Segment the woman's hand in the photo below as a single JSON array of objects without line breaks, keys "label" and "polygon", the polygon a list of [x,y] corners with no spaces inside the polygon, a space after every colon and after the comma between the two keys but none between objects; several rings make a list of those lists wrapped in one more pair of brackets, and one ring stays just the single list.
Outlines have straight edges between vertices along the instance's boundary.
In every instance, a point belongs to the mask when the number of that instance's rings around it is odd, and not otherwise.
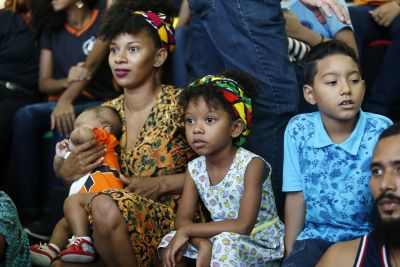
[{"label": "woman's hand", "polygon": [[90,71],[86,68],[85,67],[85,62],[81,62],[74,66],[69,69],[68,78],[68,80],[67,78],[69,84],[76,81],[89,80],[91,79],[91,75]]},{"label": "woman's hand", "polygon": [[120,174],[120,178],[122,182],[126,185],[128,185],[124,188],[128,191],[136,193],[140,195],[156,201],[162,195],[161,188],[161,182],[162,182],[160,177],[155,177],[151,178],[151,177],[146,178],[138,177],[126,177]]},{"label": "woman's hand", "polygon": [[390,26],[394,20],[395,19],[400,15],[400,7],[395,0],[390,2],[382,4],[370,12],[371,15],[377,24],[381,26],[386,27]]},{"label": "woman's hand", "polygon": [[60,98],[61,99],[57,102],[56,106],[51,115],[51,128],[52,130],[57,127],[58,132],[61,136],[62,135],[68,136],[73,129],[74,128],[75,116],[74,108],[71,102],[64,101]]},{"label": "woman's hand", "polygon": [[339,0],[301,0],[302,3],[309,9],[313,12],[318,21],[322,24],[326,24],[326,20],[323,14],[323,13],[327,15],[328,17],[332,17],[332,10],[334,14],[335,14],[340,21],[349,25],[351,24],[350,16],[344,7]]},{"label": "woman's hand", "polygon": [[97,140],[94,139],[77,146],[71,150],[71,154],[65,160],[59,171],[60,177],[65,184],[70,184],[80,177],[84,175],[102,164],[104,159],[104,155],[107,148],[103,145],[99,146]]},{"label": "woman's hand", "polygon": [[168,267],[172,267],[176,266],[176,262],[178,262],[182,260],[184,250],[187,245],[189,238],[183,230],[178,230],[163,254],[163,260],[164,266]]}]

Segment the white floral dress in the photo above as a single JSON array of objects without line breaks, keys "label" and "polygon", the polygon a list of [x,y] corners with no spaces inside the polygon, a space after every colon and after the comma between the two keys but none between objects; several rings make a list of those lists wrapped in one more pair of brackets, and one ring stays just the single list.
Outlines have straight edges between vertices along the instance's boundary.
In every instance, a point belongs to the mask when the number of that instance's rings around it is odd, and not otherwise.
[{"label": "white floral dress", "polygon": [[[264,266],[273,265],[283,257],[284,249],[283,236],[284,238],[284,226],[277,216],[276,208],[271,186],[270,176],[266,178],[263,184],[261,205],[257,220],[252,232],[249,236],[242,235],[230,232],[224,232],[209,239],[213,244],[212,253],[211,266]],[[188,168],[192,178],[196,184],[199,194],[210,213],[213,221],[231,220],[238,217],[241,199],[244,189],[244,176],[247,166],[251,159],[258,156],[240,147],[237,152],[234,160],[227,174],[221,182],[216,185],[211,185],[206,169],[206,162],[204,156],[197,158],[189,163]],[[197,258],[197,249],[193,246],[189,244],[185,249],[184,256],[191,258]],[[166,248],[176,232],[174,231],[165,236],[159,246],[159,248]],[[266,162],[266,166],[270,171],[270,165]]]}]

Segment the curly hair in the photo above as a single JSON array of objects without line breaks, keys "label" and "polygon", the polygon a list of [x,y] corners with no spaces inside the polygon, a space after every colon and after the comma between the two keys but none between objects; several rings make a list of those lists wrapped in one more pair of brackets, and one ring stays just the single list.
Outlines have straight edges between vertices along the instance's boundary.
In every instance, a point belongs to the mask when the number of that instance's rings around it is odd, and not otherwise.
[{"label": "curly hair", "polygon": [[[65,11],[61,11],[57,12],[52,8],[51,0],[40,0],[40,3],[32,11],[32,17],[31,22],[37,33],[37,37],[42,33],[50,34],[62,30],[67,19]],[[81,0],[90,10],[94,9],[95,5],[97,4],[97,0]]]},{"label": "curly hair", "polygon": [[161,48],[162,44],[159,36],[156,30],[148,24],[142,16],[133,14],[134,11],[150,11],[158,13],[163,13],[168,16],[172,16],[175,9],[173,2],[169,0],[139,0],[135,1],[119,0],[112,5],[106,13],[98,34],[99,38],[106,40],[111,40],[121,33],[136,34],[144,30],[149,34],[153,42],[157,48]]},{"label": "curly hair", "polygon": [[[227,102],[221,94],[214,88],[212,84],[202,84],[198,86],[191,86],[187,87],[181,95],[180,99],[180,103],[185,111],[190,101],[198,101],[199,98],[204,99],[209,108],[217,109],[222,108],[229,113],[233,121],[237,118],[232,109],[231,104]],[[218,76],[223,76],[230,79],[235,81],[240,84],[243,89],[246,96],[247,97],[253,100],[255,99],[259,91],[259,86],[255,79],[250,75],[246,73],[234,70],[230,70],[219,73]]]}]

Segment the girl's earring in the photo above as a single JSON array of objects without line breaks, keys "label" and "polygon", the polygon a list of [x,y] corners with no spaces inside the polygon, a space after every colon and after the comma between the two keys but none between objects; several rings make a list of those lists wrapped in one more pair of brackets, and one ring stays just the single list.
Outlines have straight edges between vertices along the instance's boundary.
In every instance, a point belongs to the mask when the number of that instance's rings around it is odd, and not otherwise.
[{"label": "girl's earring", "polygon": [[81,9],[84,5],[84,4],[81,0],[77,2],[76,1],[75,6],[79,9]]}]

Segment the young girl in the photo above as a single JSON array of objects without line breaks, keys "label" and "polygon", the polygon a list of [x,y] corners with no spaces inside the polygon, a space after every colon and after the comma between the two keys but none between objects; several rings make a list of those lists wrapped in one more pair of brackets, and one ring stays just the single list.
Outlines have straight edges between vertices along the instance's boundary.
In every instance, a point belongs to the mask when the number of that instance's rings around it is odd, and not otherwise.
[{"label": "young girl", "polygon": [[[176,230],[165,236],[159,246],[164,266],[185,266],[181,256],[197,259],[197,266],[272,266],[278,264],[283,255],[284,248],[283,244],[284,228],[277,215],[270,179],[271,168],[269,164],[258,156],[240,147],[245,141],[250,132],[252,105],[249,97],[254,89],[249,79],[232,73],[225,76],[221,75],[217,76],[209,75],[191,84],[183,94],[183,100],[186,137],[192,149],[201,156],[189,163],[185,178],[183,191],[175,222]],[[199,195],[211,214],[212,222],[206,223],[193,223],[192,218],[195,211]],[[235,80],[228,78],[228,76],[237,76]],[[244,87],[248,90],[244,95]]]}]

